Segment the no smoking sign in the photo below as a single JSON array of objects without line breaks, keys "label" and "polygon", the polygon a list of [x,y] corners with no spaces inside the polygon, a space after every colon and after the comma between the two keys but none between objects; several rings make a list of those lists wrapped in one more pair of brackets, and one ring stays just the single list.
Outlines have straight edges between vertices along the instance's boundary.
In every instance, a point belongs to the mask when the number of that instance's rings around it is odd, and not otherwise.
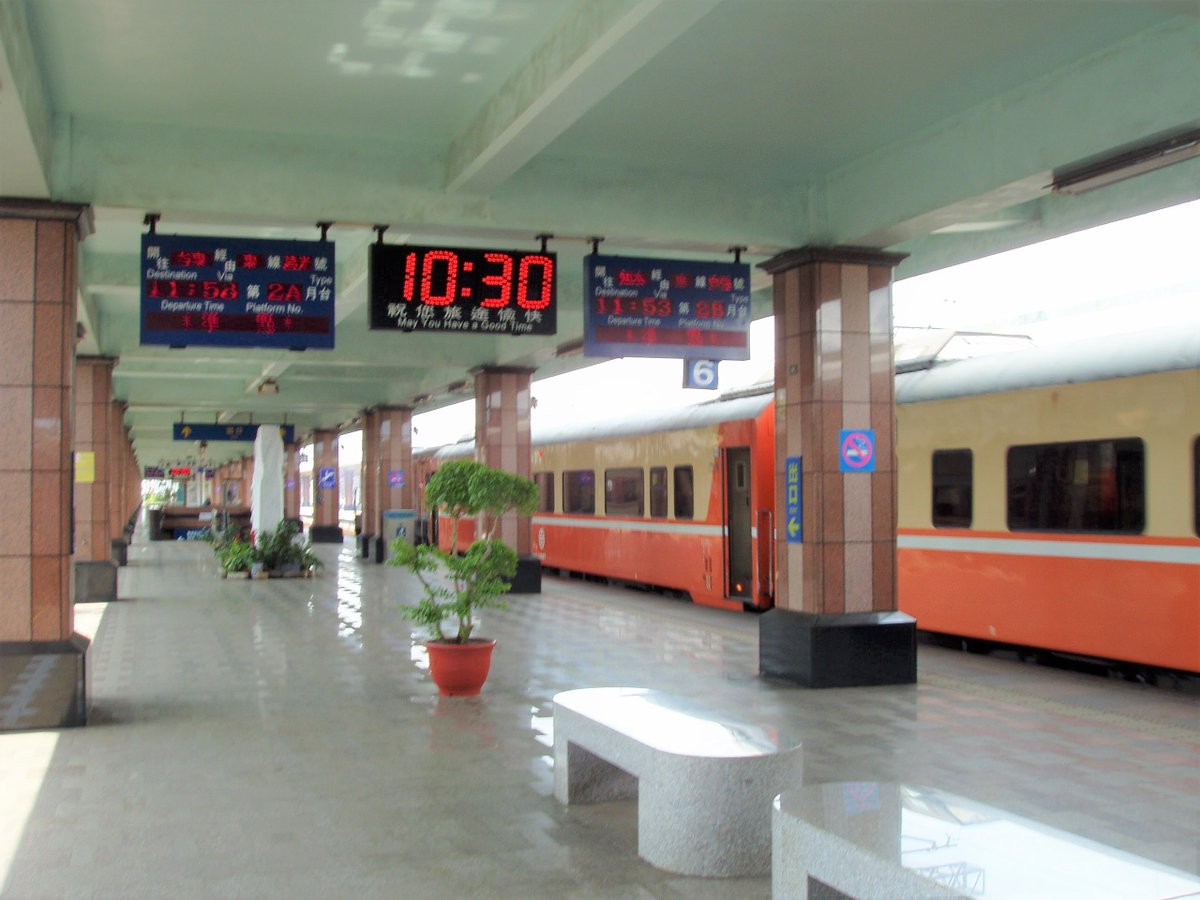
[{"label": "no smoking sign", "polygon": [[839,472],[875,472],[875,438],[873,429],[842,429],[840,433]]}]

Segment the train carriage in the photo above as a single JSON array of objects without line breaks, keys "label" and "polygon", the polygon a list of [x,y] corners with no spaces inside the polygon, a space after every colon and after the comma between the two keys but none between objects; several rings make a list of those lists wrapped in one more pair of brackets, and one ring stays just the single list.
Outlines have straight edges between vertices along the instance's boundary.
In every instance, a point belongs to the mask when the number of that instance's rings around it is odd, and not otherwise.
[{"label": "train carriage", "polygon": [[[921,630],[1200,673],[1200,335],[1168,330],[947,363],[897,376],[898,546],[898,606],[915,617]],[[698,603],[731,609],[766,609],[774,603],[774,407],[770,385],[758,390],[663,414],[535,431],[531,461],[541,505],[532,520],[532,550],[550,568],[681,591]],[[440,451],[439,457],[472,453],[469,443]]]}]

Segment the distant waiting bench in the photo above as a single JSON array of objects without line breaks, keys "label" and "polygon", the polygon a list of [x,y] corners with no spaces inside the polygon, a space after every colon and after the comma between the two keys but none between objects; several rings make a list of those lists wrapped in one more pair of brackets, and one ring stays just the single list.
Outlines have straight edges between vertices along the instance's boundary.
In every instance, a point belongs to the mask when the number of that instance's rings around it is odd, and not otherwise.
[{"label": "distant waiting bench", "polygon": [[638,798],[638,855],[658,868],[687,875],[708,876],[753,875],[767,873],[771,860],[771,799],[782,790],[802,783],[802,753],[800,745],[779,746],[765,727],[736,721],[681,698],[647,688],[591,688],[558,693],[553,700],[555,796],[566,805]]},{"label": "distant waiting bench", "polygon": [[242,507],[233,507],[225,508],[193,506],[168,506],[158,510],[148,510],[151,540],[171,540],[186,534],[187,532],[210,528],[214,523],[220,524],[227,512],[229,523],[249,527],[251,518],[251,509]]},{"label": "distant waiting bench", "polygon": [[840,782],[784,791],[773,805],[772,889],[775,900],[801,900],[977,897],[1022,900],[1070,898],[1150,900],[1196,896],[1200,889],[1198,877],[954,794],[919,786],[871,782]]}]

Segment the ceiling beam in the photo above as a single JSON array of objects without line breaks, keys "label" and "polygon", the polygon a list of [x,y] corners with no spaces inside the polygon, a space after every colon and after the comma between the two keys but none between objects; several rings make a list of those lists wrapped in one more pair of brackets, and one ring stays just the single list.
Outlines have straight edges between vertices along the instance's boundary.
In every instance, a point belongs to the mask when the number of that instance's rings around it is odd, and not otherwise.
[{"label": "ceiling beam", "polygon": [[591,0],[580,2],[519,71],[513,74],[449,147],[446,185],[449,191],[487,192],[499,185],[714,7],[720,0]]},{"label": "ceiling beam", "polygon": [[31,42],[25,3],[12,0],[0,0],[0,196],[46,199],[50,196],[46,172],[50,169],[53,116]]}]

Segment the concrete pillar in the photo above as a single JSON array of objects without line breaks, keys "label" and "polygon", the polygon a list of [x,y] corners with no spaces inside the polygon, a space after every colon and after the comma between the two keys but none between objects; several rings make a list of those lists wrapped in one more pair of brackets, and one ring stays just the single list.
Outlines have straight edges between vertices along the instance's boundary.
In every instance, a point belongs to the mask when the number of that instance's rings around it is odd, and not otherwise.
[{"label": "concrete pillar", "polygon": [[[894,376],[891,306],[891,272],[903,256],[862,248],[805,248],[786,252],[761,265],[774,276],[776,355],[776,507],[778,511],[776,607],[760,618],[760,673],[815,687],[915,682],[915,621],[896,610],[896,494]],[[799,521],[788,522],[789,499],[801,502]]]},{"label": "concrete pillar", "polygon": [[125,526],[132,511],[126,505],[128,472],[127,457],[127,446],[124,422],[125,404],[115,400],[111,405],[109,413],[110,434],[109,445],[111,456],[109,470],[109,524],[110,552],[113,562],[118,565],[124,565]]},{"label": "concrete pillar", "polygon": [[380,514],[379,499],[378,421],[381,416],[377,407],[364,412],[362,416],[362,455],[360,485],[361,517],[361,531],[358,537],[359,554],[364,558],[372,558],[379,537],[381,533],[379,525]]},{"label": "concrete pillar", "polygon": [[[334,430],[320,430],[313,433],[312,441],[314,450],[313,486],[314,508],[311,540],[315,543],[342,543],[343,535],[339,522],[338,459],[338,432]],[[321,477],[322,470],[332,470],[332,479],[322,486]]]},{"label": "concrete pillar", "polygon": [[[475,370],[476,458],[487,465],[529,478],[531,474],[530,398],[533,369],[514,367],[485,367]],[[531,517],[510,513],[502,519],[497,535],[516,550],[522,565],[512,587],[515,592],[540,592],[540,562],[532,556]]]},{"label": "concrete pillar", "polygon": [[382,563],[389,555],[388,546],[395,537],[385,529],[382,517],[385,509],[415,510],[415,489],[412,462],[412,409],[407,407],[379,407],[375,411],[376,438],[374,442],[376,449],[376,464],[375,471],[377,510],[375,523],[379,539],[376,544],[375,558]]},{"label": "concrete pillar", "polygon": [[116,599],[117,583],[117,567],[112,558],[112,477],[115,460],[112,446],[113,426],[112,380],[113,358],[89,357],[76,359],[74,394],[74,448],[75,466],[73,494],[74,560],[74,601],[79,602],[109,602]]},{"label": "concrete pillar", "polygon": [[72,385],[75,357],[77,243],[90,231],[90,209],[82,206],[0,198],[0,313],[6,328],[5,350],[0,355],[0,407],[6,411],[5,427],[0,430],[0,605],[0,731],[85,725],[88,706],[85,671],[87,639],[74,633],[71,588],[71,550],[73,418]]},{"label": "concrete pillar", "polygon": [[293,442],[285,445],[284,513],[286,518],[295,519],[300,519],[300,481],[299,462],[300,444]]},{"label": "concrete pillar", "polygon": [[244,457],[240,462],[241,470],[240,502],[239,506],[248,509],[252,507],[253,487],[253,481],[255,465],[255,460],[253,456]]}]

